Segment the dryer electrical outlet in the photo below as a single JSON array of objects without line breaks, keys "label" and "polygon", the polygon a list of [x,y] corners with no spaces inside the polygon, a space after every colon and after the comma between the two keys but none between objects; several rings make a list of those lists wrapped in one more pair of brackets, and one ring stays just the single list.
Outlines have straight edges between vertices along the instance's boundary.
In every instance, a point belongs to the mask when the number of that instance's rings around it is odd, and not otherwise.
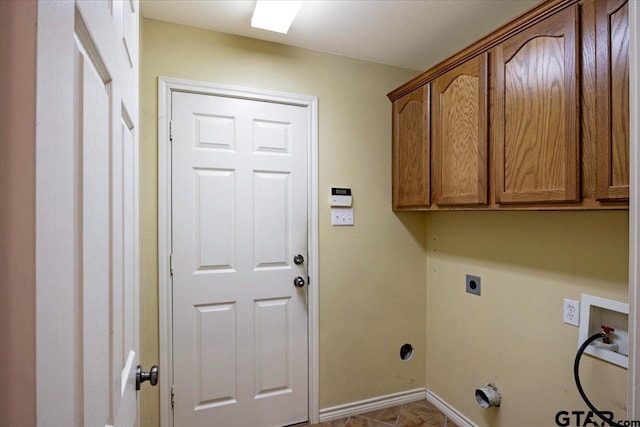
[{"label": "dryer electrical outlet", "polygon": [[479,276],[475,276],[467,274],[466,277],[466,292],[475,295],[480,296],[481,294],[481,279]]}]

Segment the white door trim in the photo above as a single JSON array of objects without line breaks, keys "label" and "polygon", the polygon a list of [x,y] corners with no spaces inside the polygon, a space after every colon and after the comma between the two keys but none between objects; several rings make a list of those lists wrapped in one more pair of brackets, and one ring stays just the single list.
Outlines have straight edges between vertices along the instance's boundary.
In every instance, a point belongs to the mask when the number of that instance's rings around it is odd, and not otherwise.
[{"label": "white door trim", "polygon": [[639,142],[640,138],[640,52],[640,1],[629,1],[630,41],[629,39],[630,89],[630,186],[629,221],[629,345],[628,390],[627,397],[627,420],[640,420],[640,342],[638,322],[640,322],[640,238],[640,176],[639,172],[640,158]]},{"label": "white door trim", "polygon": [[77,345],[78,335],[77,327],[79,318],[78,291],[80,285],[78,253],[79,249],[77,222],[80,201],[77,192],[78,173],[76,166],[78,155],[74,132],[74,80],[67,76],[74,76],[74,50],[73,35],[75,6],[74,2],[38,2],[37,30],[36,161],[36,314],[36,374],[37,425],[77,426],[81,424],[81,397],[80,352]]},{"label": "white door trim", "polygon": [[318,117],[318,101],[317,97],[200,82],[160,76],[158,98],[158,242],[159,292],[159,360],[161,368],[160,373],[160,418],[162,427],[172,427],[170,383],[173,376],[172,365],[172,316],[171,281],[169,260],[171,252],[170,238],[171,232],[171,154],[169,142],[169,119],[171,115],[171,92],[177,91],[255,100],[301,106],[307,108],[309,120],[309,157],[308,246],[309,302],[309,327],[309,418],[312,423],[317,423],[319,414],[318,301]]}]

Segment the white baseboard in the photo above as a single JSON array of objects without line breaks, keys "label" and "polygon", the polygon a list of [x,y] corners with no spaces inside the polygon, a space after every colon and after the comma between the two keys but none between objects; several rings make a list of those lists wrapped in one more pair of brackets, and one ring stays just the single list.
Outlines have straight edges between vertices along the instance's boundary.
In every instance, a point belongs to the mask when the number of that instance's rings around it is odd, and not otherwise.
[{"label": "white baseboard", "polygon": [[319,422],[325,422],[337,419],[344,418],[394,406],[400,405],[426,399],[442,412],[446,417],[460,427],[476,427],[478,426],[433,392],[425,388],[416,389],[368,399],[360,401],[344,404],[322,409],[319,412]]},{"label": "white baseboard", "polygon": [[446,402],[437,395],[431,391],[427,389],[426,392],[426,396],[427,400],[440,410],[447,418],[456,424],[460,427],[476,427],[478,426]]},{"label": "white baseboard", "polygon": [[[387,395],[336,406],[320,409],[319,414],[319,418],[320,422],[324,422],[347,417],[403,404],[425,399],[426,388],[415,389]],[[461,427],[465,427],[463,424]]]}]

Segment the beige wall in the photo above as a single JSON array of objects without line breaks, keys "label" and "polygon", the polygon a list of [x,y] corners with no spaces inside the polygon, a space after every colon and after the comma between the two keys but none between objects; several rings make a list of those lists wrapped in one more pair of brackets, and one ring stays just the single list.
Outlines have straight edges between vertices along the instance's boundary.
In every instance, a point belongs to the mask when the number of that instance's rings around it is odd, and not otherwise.
[{"label": "beige wall", "polygon": [[[151,21],[144,21],[142,73],[142,284],[142,354],[144,367],[157,362],[156,185],[156,75],[164,75],[316,95],[320,97],[321,379],[321,408],[423,385],[425,364],[428,387],[482,426],[553,425],[552,416],[559,410],[583,409],[571,377],[571,368],[577,342],[577,328],[561,323],[562,297],[578,299],[582,292],[627,301],[627,214],[622,212],[472,213],[392,214],[390,209],[389,128],[390,106],[383,93],[413,76],[413,72],[267,43]],[[34,143],[35,91],[35,3],[0,1],[0,41],[2,70],[0,128],[0,305],[0,425],[35,425],[35,376],[34,249],[35,187]],[[582,370],[589,395],[604,409],[625,407],[626,370],[586,358]],[[326,194],[333,184],[351,185],[354,189],[357,227],[335,230],[328,225]],[[473,389],[492,380],[505,393],[502,408],[481,411],[473,400]],[[142,393],[143,425],[157,425],[157,390],[147,388]],[[479,298],[463,293],[464,273],[482,275],[483,295]],[[398,362],[397,348],[406,340],[417,346],[417,356],[409,363]],[[425,359],[425,334],[429,346]]]},{"label": "beige wall", "polygon": [[[573,383],[573,361],[576,353],[578,328],[562,323],[563,297],[580,300],[581,292],[626,302],[628,290],[628,212],[445,212],[429,214],[427,221],[428,237],[427,276],[427,387],[479,425],[497,427],[555,425],[554,416],[560,410],[586,410]],[[619,420],[626,417],[626,370],[585,356],[581,370],[587,394],[600,410],[613,410]],[[490,382],[495,383],[504,395],[502,408],[483,410],[475,403],[474,389]],[[465,294],[465,273],[481,276],[482,297]]]},{"label": "beige wall", "polygon": [[[157,191],[157,76],[168,76],[319,96],[320,198],[320,380],[321,408],[423,386],[433,391],[481,426],[553,425],[556,411],[583,409],[572,379],[572,365],[577,345],[577,328],[562,323],[562,300],[566,297],[579,300],[582,292],[622,301],[627,301],[628,216],[627,212],[486,212],[392,213],[390,205],[390,104],[383,94],[413,76],[416,72],[316,52],[145,19],[142,34],[141,106],[142,274],[143,294],[142,321],[144,366],[157,362]],[[603,409],[617,409],[616,415],[624,419],[626,399],[626,370],[586,358],[582,369],[586,390]],[[331,228],[326,197],[332,184],[354,188],[355,228]],[[481,411],[472,396],[476,387],[494,381],[505,395],[502,408]],[[157,425],[157,390],[145,389],[142,395],[144,425]],[[482,276],[483,295],[478,298],[464,293],[465,273]],[[410,363],[399,361],[398,350],[403,342],[412,342],[418,351]]]},{"label": "beige wall", "polygon": [[[141,208],[142,304],[141,319],[143,332],[141,354],[144,367],[158,362],[157,256],[157,76],[167,76],[317,96],[319,100],[319,121],[320,359],[320,408],[425,386],[425,276],[426,237],[424,216],[417,214],[394,215],[390,205],[391,177],[390,167],[391,105],[384,94],[414,76],[417,72],[265,42],[145,19],[142,26],[141,75]],[[355,227],[330,227],[328,198],[331,185],[350,186],[354,193]],[[157,391],[147,387],[142,393],[143,425],[157,425]],[[415,357],[409,362],[400,361],[399,350],[404,342],[411,342],[416,349]]]},{"label": "beige wall", "polygon": [[0,105],[0,426],[36,426],[35,340],[35,124],[36,20],[37,6],[35,1],[10,1],[2,0],[0,7]]}]

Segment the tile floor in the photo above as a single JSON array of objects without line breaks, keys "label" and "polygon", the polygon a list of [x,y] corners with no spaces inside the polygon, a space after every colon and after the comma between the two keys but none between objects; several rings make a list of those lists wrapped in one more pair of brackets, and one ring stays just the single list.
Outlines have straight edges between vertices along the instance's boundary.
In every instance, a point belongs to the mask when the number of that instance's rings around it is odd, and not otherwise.
[{"label": "tile floor", "polygon": [[415,402],[366,413],[355,416],[318,424],[315,424],[309,427],[458,427],[434,406],[426,400]]}]

